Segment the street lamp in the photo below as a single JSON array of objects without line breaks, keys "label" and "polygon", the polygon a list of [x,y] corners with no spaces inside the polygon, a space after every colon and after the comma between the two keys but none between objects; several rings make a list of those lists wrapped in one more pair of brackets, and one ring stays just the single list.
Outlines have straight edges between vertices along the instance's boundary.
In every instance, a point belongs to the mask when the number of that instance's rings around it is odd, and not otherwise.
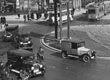
[{"label": "street lamp", "polygon": [[60,41],[62,38],[62,3],[60,3]]},{"label": "street lamp", "polygon": [[69,0],[67,3],[67,21],[68,19],[67,28],[67,38],[70,38],[70,20],[69,13],[70,15],[69,8]]}]

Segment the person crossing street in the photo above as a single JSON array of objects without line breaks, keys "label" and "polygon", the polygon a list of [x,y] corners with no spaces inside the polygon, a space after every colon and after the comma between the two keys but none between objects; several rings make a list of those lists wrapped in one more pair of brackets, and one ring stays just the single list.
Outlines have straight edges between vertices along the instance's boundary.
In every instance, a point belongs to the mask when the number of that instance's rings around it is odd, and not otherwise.
[{"label": "person crossing street", "polygon": [[37,58],[39,61],[40,62],[44,61],[44,51],[42,47],[39,47],[39,49],[37,53]]}]

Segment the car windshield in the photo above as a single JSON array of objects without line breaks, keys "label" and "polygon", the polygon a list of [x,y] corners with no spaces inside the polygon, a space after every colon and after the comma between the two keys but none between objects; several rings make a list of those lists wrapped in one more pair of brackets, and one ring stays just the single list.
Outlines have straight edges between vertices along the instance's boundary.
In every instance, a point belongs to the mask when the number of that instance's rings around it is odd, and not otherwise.
[{"label": "car windshield", "polygon": [[20,37],[21,40],[24,41],[29,41],[30,39],[30,38],[29,34],[21,34]]},{"label": "car windshield", "polygon": [[6,29],[6,31],[10,32],[18,29],[18,26],[8,26]]},{"label": "car windshield", "polygon": [[89,9],[88,12],[90,14],[95,14],[95,9]]},{"label": "car windshield", "polygon": [[77,46],[77,47],[81,47],[85,46],[85,43],[83,41],[82,43],[78,43]]}]

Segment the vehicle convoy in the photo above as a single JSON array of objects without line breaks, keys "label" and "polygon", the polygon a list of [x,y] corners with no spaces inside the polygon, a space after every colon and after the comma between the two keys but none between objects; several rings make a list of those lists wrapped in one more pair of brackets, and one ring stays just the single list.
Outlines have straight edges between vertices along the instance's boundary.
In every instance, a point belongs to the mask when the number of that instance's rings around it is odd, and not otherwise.
[{"label": "vehicle convoy", "polygon": [[33,42],[32,44],[30,33],[25,33],[21,34],[17,34],[15,40],[15,48],[20,48],[28,50],[33,50]]},{"label": "vehicle convoy", "polygon": [[44,75],[46,69],[44,64],[40,63],[34,59],[34,54],[32,52],[25,50],[21,49],[17,49],[15,50],[11,50],[7,51],[7,61],[6,66],[9,68],[10,72],[11,72],[15,73],[18,77],[19,79],[23,80],[27,80],[32,77],[35,77],[39,75]]},{"label": "vehicle convoy", "polygon": [[85,47],[85,41],[79,40],[81,39],[74,38],[72,39],[65,39],[61,41],[61,48],[62,52],[60,53],[62,53],[62,57],[64,58],[69,57],[75,57],[80,59],[84,62],[88,62],[92,59],[95,59],[96,53],[96,51],[94,51]]},{"label": "vehicle convoy", "polygon": [[9,25],[11,26],[7,26],[2,37],[2,40],[5,41],[13,41],[16,35],[18,34],[19,30],[19,26],[17,25]]}]

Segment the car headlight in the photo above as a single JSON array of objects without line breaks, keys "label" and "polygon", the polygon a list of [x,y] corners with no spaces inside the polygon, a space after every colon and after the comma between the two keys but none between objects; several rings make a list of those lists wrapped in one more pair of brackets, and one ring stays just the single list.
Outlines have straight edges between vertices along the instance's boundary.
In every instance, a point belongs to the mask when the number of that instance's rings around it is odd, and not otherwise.
[{"label": "car headlight", "polygon": [[7,37],[11,37],[13,35],[11,34],[6,34],[3,36]]},{"label": "car headlight", "polygon": [[23,42],[20,42],[20,44],[23,44]]},{"label": "car headlight", "polygon": [[92,55],[90,51],[87,53],[91,56]]},{"label": "car headlight", "polygon": [[6,37],[8,35],[5,34],[4,36]]},{"label": "car headlight", "polygon": [[32,41],[28,41],[28,44],[32,43],[30,42]]}]

